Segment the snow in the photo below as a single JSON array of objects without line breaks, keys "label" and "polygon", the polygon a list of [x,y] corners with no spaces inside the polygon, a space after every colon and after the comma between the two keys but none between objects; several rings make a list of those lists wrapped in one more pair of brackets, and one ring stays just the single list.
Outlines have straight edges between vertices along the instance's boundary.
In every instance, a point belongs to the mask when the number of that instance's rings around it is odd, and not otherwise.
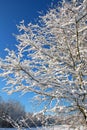
[{"label": "snow", "polygon": [[[26,129],[22,129],[25,130],[87,130],[87,128],[83,127],[85,126],[80,126],[79,129],[77,128],[70,128],[70,126],[68,125],[60,125],[58,126],[52,126],[40,128],[36,128]],[[0,130],[16,130],[18,129],[12,128],[0,128]]]}]

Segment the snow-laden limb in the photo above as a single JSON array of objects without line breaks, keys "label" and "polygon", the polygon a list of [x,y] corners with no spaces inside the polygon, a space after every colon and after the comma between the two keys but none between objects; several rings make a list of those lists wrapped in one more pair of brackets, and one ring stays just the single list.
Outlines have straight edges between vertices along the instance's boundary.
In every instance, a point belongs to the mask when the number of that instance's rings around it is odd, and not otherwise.
[{"label": "snow-laden limb", "polygon": [[24,93],[31,92],[35,92],[34,99],[39,105],[43,104],[43,112],[51,113],[60,115],[65,116],[70,116],[76,114],[81,115],[83,122],[87,123],[87,7],[86,0],[84,0],[81,2],[79,1],[63,2],[61,6],[49,10],[46,15],[40,17],[40,23],[36,24],[35,25],[31,23],[26,26],[24,25],[24,21],[20,22],[20,26],[17,26],[20,34],[15,36],[19,43],[16,51],[5,49],[9,52],[5,59],[0,59],[0,64],[1,72],[0,76],[6,78],[7,86],[4,90],[10,94],[14,92],[21,91]]}]

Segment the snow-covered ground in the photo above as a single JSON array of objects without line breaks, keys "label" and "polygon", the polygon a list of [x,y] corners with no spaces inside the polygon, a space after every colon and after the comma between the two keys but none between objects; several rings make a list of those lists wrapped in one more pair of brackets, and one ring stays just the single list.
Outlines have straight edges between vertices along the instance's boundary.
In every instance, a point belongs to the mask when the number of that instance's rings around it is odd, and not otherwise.
[{"label": "snow-covered ground", "polygon": [[86,128],[83,126],[79,126],[79,128],[77,127],[78,128],[73,128],[67,125],[63,125],[61,126],[60,124],[59,126],[49,127],[44,130],[87,130],[87,126]]},{"label": "snow-covered ground", "polygon": [[[61,125],[63,126],[59,125],[61,126],[51,126],[46,128],[46,127],[41,128],[37,128],[25,129],[27,130],[87,130],[87,128],[85,128],[82,126],[79,127],[79,129],[77,128],[71,128],[67,125]],[[0,128],[0,130],[16,130],[18,129],[12,128]],[[24,128],[23,130],[25,130]]]}]

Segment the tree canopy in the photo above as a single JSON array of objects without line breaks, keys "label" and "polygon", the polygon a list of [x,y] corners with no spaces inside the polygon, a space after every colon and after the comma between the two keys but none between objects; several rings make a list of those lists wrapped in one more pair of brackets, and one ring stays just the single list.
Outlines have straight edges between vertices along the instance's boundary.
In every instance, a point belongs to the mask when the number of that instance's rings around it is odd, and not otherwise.
[{"label": "tree canopy", "polygon": [[20,91],[24,93],[30,92],[34,92],[35,94],[33,99],[39,104],[44,103],[43,109],[40,111],[44,113],[53,112],[51,113],[56,114],[65,118],[69,118],[75,115],[76,117],[81,116],[80,120],[87,123],[87,0],[78,1],[80,0],[71,0],[70,2],[64,1],[55,8],[49,10],[45,15],[41,15],[38,21],[39,22],[35,24],[29,23],[26,27],[23,20],[17,27],[20,35],[15,35],[17,40],[20,43],[16,45],[17,49],[16,51],[7,49],[6,50],[8,53],[5,59],[0,59],[0,67],[2,71],[0,76],[5,78],[7,83],[7,87],[3,89],[10,94]]}]

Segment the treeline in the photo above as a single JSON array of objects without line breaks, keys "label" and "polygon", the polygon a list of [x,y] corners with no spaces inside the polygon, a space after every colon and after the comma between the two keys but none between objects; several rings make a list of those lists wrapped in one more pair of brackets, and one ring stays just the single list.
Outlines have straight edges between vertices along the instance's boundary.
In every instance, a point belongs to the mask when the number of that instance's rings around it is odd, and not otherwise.
[{"label": "treeline", "polygon": [[22,127],[35,127],[39,126],[38,127],[47,125],[56,123],[56,122],[55,118],[54,118],[50,116],[48,117],[49,116],[45,116],[41,114],[40,114],[33,116],[35,114],[31,113],[27,113],[25,110],[24,105],[23,107],[21,103],[20,105],[20,102],[12,100],[4,101],[0,96],[0,128],[8,128],[21,126]]},{"label": "treeline", "polygon": [[12,119],[15,123],[17,120],[21,120],[21,117],[25,117],[26,114],[25,111],[24,107],[20,104],[20,102],[12,100],[8,100],[7,102],[5,101],[0,97],[0,127],[13,127],[12,124]]}]

